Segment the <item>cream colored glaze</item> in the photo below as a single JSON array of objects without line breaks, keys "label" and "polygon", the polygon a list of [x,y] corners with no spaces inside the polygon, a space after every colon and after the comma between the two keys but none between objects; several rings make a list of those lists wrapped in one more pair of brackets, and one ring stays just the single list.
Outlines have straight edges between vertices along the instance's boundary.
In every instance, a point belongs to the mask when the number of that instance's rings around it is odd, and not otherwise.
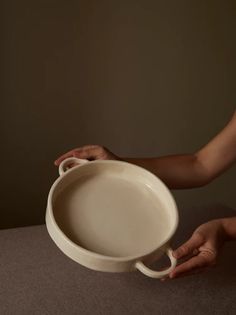
[{"label": "cream colored glaze", "polygon": [[165,239],[171,228],[171,223],[168,219],[168,214],[154,192],[146,185],[140,182],[134,182],[117,174],[105,172],[81,177],[62,191],[60,193],[54,202],[53,209],[54,216],[57,223],[61,230],[75,243],[91,251],[108,256],[117,257],[123,257],[133,255],[141,255],[158,247]]}]

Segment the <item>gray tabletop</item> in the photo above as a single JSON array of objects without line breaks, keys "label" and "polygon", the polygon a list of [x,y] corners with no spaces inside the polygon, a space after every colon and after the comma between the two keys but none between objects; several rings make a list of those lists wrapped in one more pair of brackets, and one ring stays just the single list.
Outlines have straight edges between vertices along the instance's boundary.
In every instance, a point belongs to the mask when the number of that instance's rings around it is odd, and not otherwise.
[{"label": "gray tabletop", "polygon": [[[85,314],[107,314],[111,315],[132,314],[138,315],[159,314],[167,315],[180,314],[236,314],[236,242],[229,242],[223,250],[217,266],[209,272],[174,280],[170,280],[163,283],[158,280],[148,278],[138,272],[128,273],[105,273],[93,271],[81,266],[68,258],[56,247],[48,235],[45,225],[41,225],[0,231],[0,314],[35,315],[59,314],[64,315]],[[173,246],[176,246],[188,237],[196,226],[205,221],[212,218],[236,215],[234,211],[225,207],[216,205],[202,208],[180,209],[180,225],[175,237]]]}]

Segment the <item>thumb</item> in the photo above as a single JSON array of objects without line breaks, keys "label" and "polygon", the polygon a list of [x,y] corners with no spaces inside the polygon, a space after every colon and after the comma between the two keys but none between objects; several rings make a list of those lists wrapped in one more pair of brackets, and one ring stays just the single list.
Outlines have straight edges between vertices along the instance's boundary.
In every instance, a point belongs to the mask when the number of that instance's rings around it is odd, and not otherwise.
[{"label": "thumb", "polygon": [[177,259],[179,259],[188,255],[192,254],[194,251],[196,249],[202,245],[204,240],[203,239],[200,234],[193,234],[191,238],[179,247],[173,252],[173,256]]}]

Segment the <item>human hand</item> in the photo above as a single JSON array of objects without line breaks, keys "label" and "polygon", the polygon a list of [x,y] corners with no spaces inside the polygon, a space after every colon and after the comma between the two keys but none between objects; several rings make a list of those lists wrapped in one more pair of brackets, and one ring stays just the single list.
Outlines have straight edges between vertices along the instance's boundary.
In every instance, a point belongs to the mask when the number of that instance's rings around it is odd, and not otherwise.
[{"label": "human hand", "polygon": [[59,157],[58,158],[54,163],[57,166],[59,166],[61,162],[65,159],[70,157],[74,157],[82,159],[95,160],[123,160],[117,156],[104,147],[103,146],[95,145],[88,145],[82,147],[73,149]]},{"label": "human hand", "polygon": [[176,259],[187,258],[184,262],[176,266],[174,270],[169,274],[169,278],[175,278],[192,274],[197,273],[215,265],[216,263],[216,259],[219,253],[220,248],[222,247],[226,239],[226,234],[224,228],[222,219],[216,219],[203,224],[196,229],[190,239],[174,251],[173,255]]}]

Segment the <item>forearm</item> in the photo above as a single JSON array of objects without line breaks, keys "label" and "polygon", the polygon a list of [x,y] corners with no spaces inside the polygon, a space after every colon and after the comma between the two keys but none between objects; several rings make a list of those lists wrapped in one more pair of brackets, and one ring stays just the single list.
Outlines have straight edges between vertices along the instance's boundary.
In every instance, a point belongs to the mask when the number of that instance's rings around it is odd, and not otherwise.
[{"label": "forearm", "polygon": [[190,155],[184,154],[186,155],[172,155],[163,157],[153,158],[124,158],[125,161],[138,165],[145,168],[158,176],[169,188],[174,189],[178,189],[199,187],[205,185],[208,181],[204,170],[201,164],[198,160],[197,155],[194,154]]},{"label": "forearm", "polygon": [[230,218],[223,218],[222,221],[223,228],[225,232],[226,236],[229,240],[236,240],[236,217],[232,217]]}]

